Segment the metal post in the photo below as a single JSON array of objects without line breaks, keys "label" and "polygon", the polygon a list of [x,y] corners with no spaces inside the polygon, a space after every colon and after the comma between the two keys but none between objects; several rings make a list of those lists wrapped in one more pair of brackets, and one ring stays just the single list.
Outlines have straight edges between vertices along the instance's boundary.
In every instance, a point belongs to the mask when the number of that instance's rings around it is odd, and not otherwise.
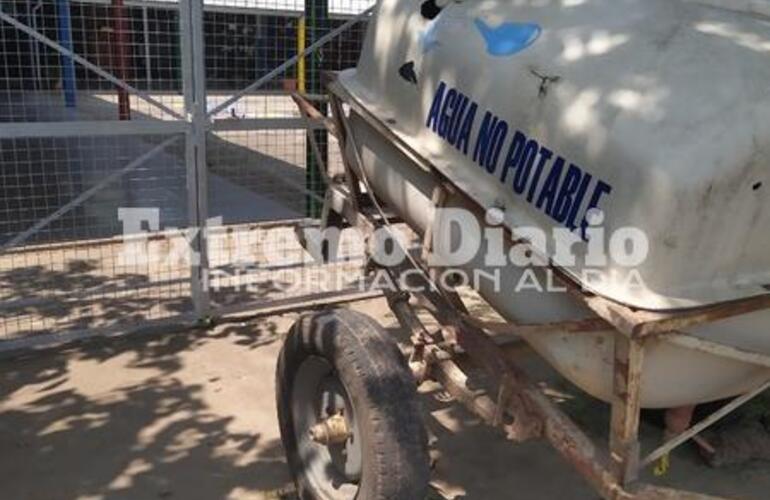
[{"label": "metal post", "polygon": [[638,435],[640,414],[641,384],[644,351],[642,341],[628,338],[619,332],[615,332],[614,347],[613,387],[610,432],[610,467],[613,475],[623,487],[636,480],[639,467],[639,448]]},{"label": "metal post", "polygon": [[[128,80],[127,61],[128,57],[127,48],[130,42],[126,28],[126,11],[122,0],[112,0],[112,11],[115,39],[114,51],[115,55],[115,71],[117,78],[124,81]],[[130,120],[130,100],[129,95],[125,88],[117,87],[118,101],[119,120]]]},{"label": "metal post", "polygon": [[[315,155],[315,148],[308,140],[306,146],[306,188],[308,192],[306,196],[306,216],[315,218],[320,217],[322,210],[322,204],[318,202],[318,198],[323,196],[326,187],[320,170],[322,163],[326,163],[328,158],[328,135],[325,129],[312,131],[318,150],[322,156],[320,163]],[[322,37],[330,29],[328,13],[328,0],[306,0],[305,5],[306,30],[307,42],[311,45]],[[307,92],[316,95],[323,93],[323,84],[321,78],[321,72],[323,68],[323,47],[320,47],[309,55],[306,66],[304,79]],[[322,114],[326,115],[328,106],[324,103],[320,103],[318,108]]]},{"label": "metal post", "polygon": [[[39,42],[32,37],[29,38],[33,42],[34,70],[36,83],[35,90],[41,90],[42,86],[42,77],[40,57],[40,51]],[[42,0],[38,0],[31,13],[31,25],[34,31],[37,32],[37,14],[39,9],[42,8]]]},{"label": "metal post", "polygon": [[[300,55],[306,50],[306,20],[304,15],[298,18],[297,23],[297,54]],[[305,57],[300,57],[297,64],[297,68],[296,72],[297,76],[297,92],[304,94],[306,91],[306,84],[305,80],[306,72],[306,62]]]},{"label": "metal post", "polygon": [[[36,79],[34,53],[35,49],[36,41],[30,37],[28,39],[28,45],[29,55],[31,59],[30,67],[32,68],[33,81],[34,89],[39,91],[39,80]],[[26,0],[26,15],[27,21],[30,25],[33,24],[33,14],[34,16],[33,8],[31,4],[31,0]]]},{"label": "metal post", "polygon": [[207,114],[204,47],[203,42],[203,0],[187,0],[179,3],[180,45],[182,60],[182,74],[186,120],[191,124],[186,137],[186,151],[188,206],[190,230],[196,232],[191,241],[191,285],[192,297],[196,313],[200,319],[209,315],[210,304],[208,285],[208,255],[206,232],[206,222],[208,215],[206,154],[206,130]]},{"label": "metal post", "polygon": [[[73,109],[76,105],[76,86],[74,62],[71,55],[62,54],[60,58],[62,69],[62,87],[64,92],[65,106]],[[60,45],[71,52],[74,52],[73,47],[69,0],[57,0],[58,37]]]},{"label": "metal post", "polygon": [[151,90],[152,82],[152,68],[151,51],[149,39],[149,34],[150,32],[149,27],[148,10],[147,6],[143,6],[142,10],[143,22],[143,35],[144,45],[145,67],[145,75],[147,90]]}]

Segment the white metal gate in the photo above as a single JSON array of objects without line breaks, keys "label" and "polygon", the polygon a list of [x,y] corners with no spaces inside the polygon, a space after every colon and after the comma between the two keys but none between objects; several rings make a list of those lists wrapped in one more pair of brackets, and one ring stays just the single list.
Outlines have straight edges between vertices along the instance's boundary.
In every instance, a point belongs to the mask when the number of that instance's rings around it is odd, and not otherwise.
[{"label": "white metal gate", "polygon": [[[312,223],[323,187],[317,180],[314,152],[336,162],[318,125],[301,118],[290,99],[291,90],[320,93],[320,71],[354,65],[371,1],[352,0],[192,0],[145,2],[114,0],[3,0],[0,4],[0,328],[0,350],[56,343],[85,335],[101,335],[172,322],[191,321],[243,309],[287,306],[315,298],[354,291],[350,282],[328,279],[330,267],[311,263],[293,236],[295,225]],[[361,264],[353,258],[333,268],[331,274],[348,276]],[[322,268],[326,275],[323,287],[311,276]],[[314,134],[319,147],[311,148],[306,134]]]}]

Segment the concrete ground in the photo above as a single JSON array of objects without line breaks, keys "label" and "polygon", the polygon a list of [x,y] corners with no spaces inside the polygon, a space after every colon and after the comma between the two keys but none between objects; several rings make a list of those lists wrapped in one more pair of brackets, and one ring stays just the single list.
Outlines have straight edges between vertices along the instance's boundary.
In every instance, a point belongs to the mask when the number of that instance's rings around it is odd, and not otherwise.
[{"label": "concrete ground", "polygon": [[[136,336],[0,362],[0,499],[134,499],[157,498],[204,499],[260,499],[293,498],[289,474],[284,460],[276,422],[273,381],[275,364],[282,337],[296,316],[287,315],[222,325],[208,332],[194,331],[156,336]],[[598,497],[574,471],[544,442],[511,445],[436,389],[423,386],[421,397],[437,460],[433,476],[434,498],[459,499],[555,498],[593,499]],[[686,447],[673,455],[671,472],[658,482],[708,493],[760,499],[770,491],[770,468],[767,463],[753,463],[732,469],[712,470],[703,465],[692,449]],[[515,354],[564,401],[565,408],[593,434],[599,435],[608,418],[606,408],[555,377],[524,347]],[[350,305],[372,315],[398,335],[393,318],[381,299]],[[645,421],[643,447],[655,446],[660,430]]]}]

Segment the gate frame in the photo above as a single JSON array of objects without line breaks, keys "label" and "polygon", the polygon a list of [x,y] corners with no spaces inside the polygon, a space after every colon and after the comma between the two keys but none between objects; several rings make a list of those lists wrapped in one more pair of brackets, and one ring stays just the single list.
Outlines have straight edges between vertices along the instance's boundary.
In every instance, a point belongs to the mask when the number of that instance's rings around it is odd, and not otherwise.
[{"label": "gate frame", "polygon": [[210,305],[210,298],[208,290],[208,252],[207,235],[208,203],[208,172],[206,161],[207,104],[203,14],[204,6],[202,0],[179,1],[180,50],[182,55],[182,78],[186,121],[188,125],[186,133],[186,143],[187,191],[189,227],[193,228],[194,234],[190,243],[191,261],[191,284],[192,298],[196,314],[201,320],[209,315]]},{"label": "gate frame", "polygon": [[[50,223],[84,202],[114,181],[140,166],[184,136],[187,194],[188,230],[195,230],[195,236],[191,239],[190,280],[193,311],[173,317],[148,320],[141,325],[114,325],[86,330],[71,330],[0,341],[0,353],[29,349],[58,346],[102,333],[111,336],[127,333],[157,324],[175,324],[180,321],[188,325],[200,323],[209,324],[213,318],[249,311],[256,315],[266,311],[312,307],[322,303],[336,303],[374,297],[381,294],[342,291],[335,297],[328,294],[315,294],[280,300],[278,304],[252,303],[212,308],[208,287],[209,271],[207,236],[208,210],[206,152],[206,133],[211,132],[265,130],[324,130],[321,120],[301,118],[263,118],[240,120],[213,120],[215,115],[248,94],[257,90],[356,24],[368,18],[374,9],[374,5],[355,15],[345,15],[348,19],[249,85],[233,93],[228,99],[209,109],[206,94],[204,28],[203,19],[205,8],[203,0],[181,0],[176,3],[159,7],[178,12],[184,110],[180,113],[143,91],[5,12],[0,3],[0,23],[7,23],[36,42],[44,45],[113,84],[121,90],[134,95],[173,119],[128,120],[94,120],[51,122],[0,122],[0,138],[102,137],[119,136],[169,135],[167,139],[113,172],[95,185],[78,194],[66,204],[19,233],[0,247],[0,254],[19,249],[23,243]],[[266,13],[262,8],[244,11],[259,14]],[[286,221],[287,225],[295,225],[295,221]]]}]

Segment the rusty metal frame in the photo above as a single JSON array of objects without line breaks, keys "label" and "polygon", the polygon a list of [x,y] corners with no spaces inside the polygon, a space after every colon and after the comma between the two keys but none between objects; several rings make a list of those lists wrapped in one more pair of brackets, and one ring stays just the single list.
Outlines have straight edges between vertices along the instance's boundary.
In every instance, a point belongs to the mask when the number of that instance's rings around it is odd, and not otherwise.
[{"label": "rusty metal frame", "polygon": [[[402,326],[410,333],[414,349],[409,362],[418,380],[431,378],[441,383],[446,390],[488,424],[503,428],[511,440],[520,441],[538,437],[544,438],[582,474],[602,497],[609,499],[676,498],[708,499],[706,495],[643,484],[638,481],[639,471],[769,387],[770,379],[672,439],[641,459],[639,445],[640,394],[646,341],[658,335],[685,348],[700,350],[764,367],[770,367],[770,356],[712,342],[681,332],[685,328],[770,308],[770,294],[676,312],[659,312],[639,310],[586,291],[568,274],[555,266],[548,266],[569,293],[583,302],[597,316],[580,320],[533,324],[487,322],[471,317],[456,294],[436,287],[422,264],[411,257],[409,262],[385,270],[396,277],[416,268],[421,272],[408,274],[410,279],[424,280],[420,295],[404,292],[386,293],[389,305]],[[499,344],[518,335],[559,331],[577,334],[610,330],[614,332],[613,390],[608,450],[599,449],[574,422],[538,388],[528,381],[526,374],[506,358]],[[441,206],[449,196],[459,197],[483,214],[485,209],[465,195],[355,100],[330,74],[327,78],[330,102],[334,111],[332,119],[321,116],[309,101],[298,95],[294,96],[303,116],[321,121],[343,146],[353,141],[343,109],[343,103],[394,144],[416,164],[435,175],[440,187],[433,195],[434,203]],[[368,233],[391,222],[386,212],[366,209],[380,206],[368,186],[358,157],[348,158],[343,151],[345,175],[330,179],[324,212],[335,212],[348,224]],[[459,352],[484,369],[497,391],[479,392],[456,361]],[[441,327],[432,333],[416,315],[417,306],[429,311]],[[494,340],[487,332],[497,333]]]}]

